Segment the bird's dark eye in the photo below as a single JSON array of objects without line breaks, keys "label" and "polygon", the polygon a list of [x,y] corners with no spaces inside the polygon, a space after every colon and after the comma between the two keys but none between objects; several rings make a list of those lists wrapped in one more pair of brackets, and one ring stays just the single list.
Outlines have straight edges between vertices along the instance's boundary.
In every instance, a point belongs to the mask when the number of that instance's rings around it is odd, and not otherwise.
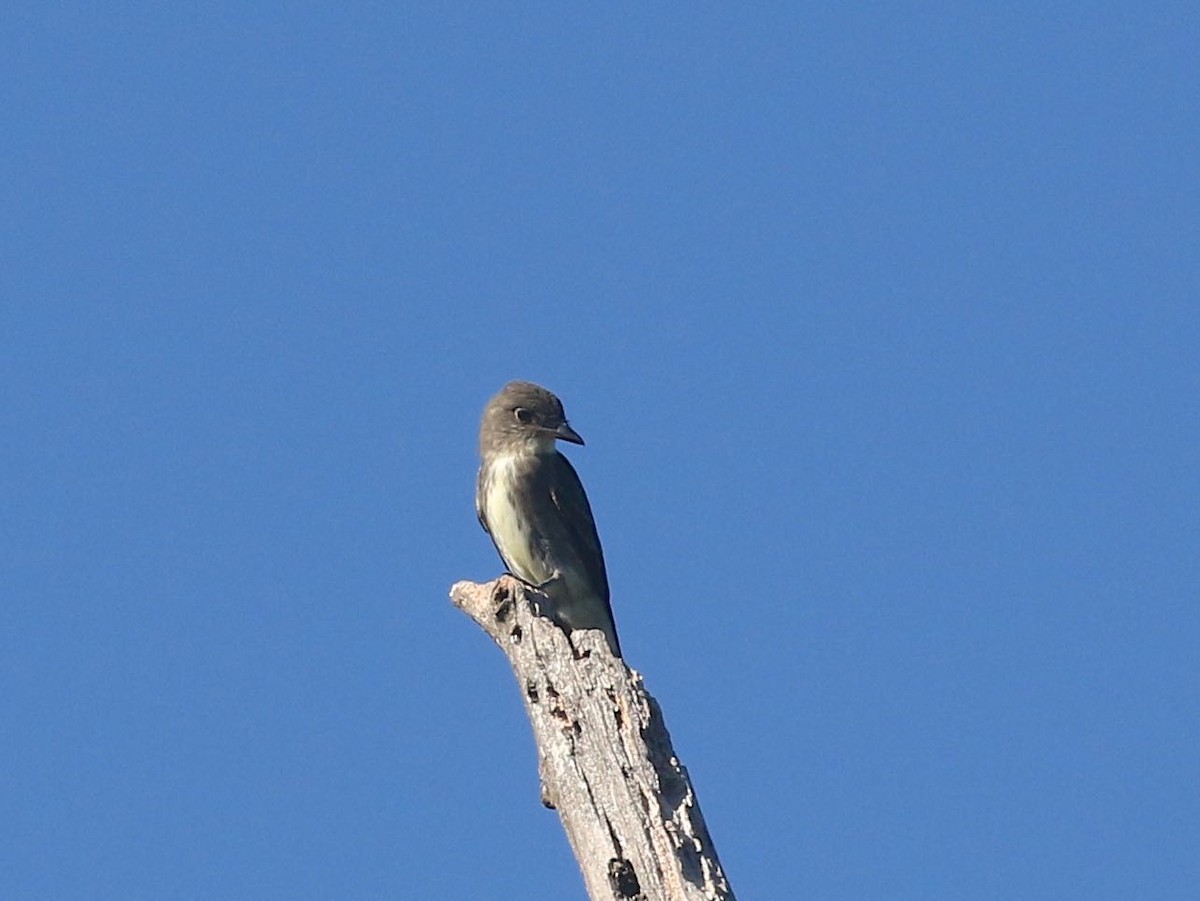
[{"label": "bird's dark eye", "polygon": [[523,424],[533,423],[534,415],[529,409],[518,407],[514,411],[517,420]]}]

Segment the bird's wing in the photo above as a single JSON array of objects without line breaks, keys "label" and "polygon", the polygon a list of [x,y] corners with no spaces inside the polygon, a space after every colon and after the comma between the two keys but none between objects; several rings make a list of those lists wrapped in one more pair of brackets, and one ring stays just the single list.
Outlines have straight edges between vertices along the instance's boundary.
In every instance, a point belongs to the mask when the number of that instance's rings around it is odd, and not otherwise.
[{"label": "bird's wing", "polygon": [[559,512],[577,558],[583,565],[589,581],[596,594],[608,605],[609,601],[609,590],[601,545],[588,499],[577,473],[566,457],[559,453],[542,457],[541,473],[543,477],[542,485],[546,488]]},{"label": "bird's wing", "polygon": [[487,521],[483,502],[484,498],[486,473],[486,467],[481,465],[477,474],[477,482],[475,498],[475,507],[479,523],[486,533],[491,534]]}]

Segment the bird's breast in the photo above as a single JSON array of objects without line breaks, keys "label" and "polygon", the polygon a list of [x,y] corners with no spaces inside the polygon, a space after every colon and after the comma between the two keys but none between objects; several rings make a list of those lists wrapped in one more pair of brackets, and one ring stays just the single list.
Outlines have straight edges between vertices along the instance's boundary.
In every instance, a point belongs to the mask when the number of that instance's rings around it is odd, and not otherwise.
[{"label": "bird's breast", "polygon": [[489,531],[508,569],[520,579],[538,585],[550,578],[552,573],[539,552],[535,526],[530,510],[529,485],[521,462],[516,455],[508,454],[494,457],[484,478],[482,503]]}]

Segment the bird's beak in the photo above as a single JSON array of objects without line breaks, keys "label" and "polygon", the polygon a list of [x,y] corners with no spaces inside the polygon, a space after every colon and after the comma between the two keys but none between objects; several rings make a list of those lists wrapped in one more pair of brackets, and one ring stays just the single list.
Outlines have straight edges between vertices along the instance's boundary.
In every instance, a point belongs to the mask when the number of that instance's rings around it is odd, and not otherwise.
[{"label": "bird's beak", "polygon": [[564,421],[555,431],[555,437],[562,440],[581,445],[584,445],[584,439],[577,433]]}]

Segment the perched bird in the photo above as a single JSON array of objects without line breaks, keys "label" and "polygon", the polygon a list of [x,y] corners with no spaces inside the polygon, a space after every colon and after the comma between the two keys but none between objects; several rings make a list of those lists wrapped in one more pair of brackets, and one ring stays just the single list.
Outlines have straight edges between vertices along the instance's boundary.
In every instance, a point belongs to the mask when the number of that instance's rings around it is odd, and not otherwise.
[{"label": "perched bird", "polygon": [[609,591],[602,550],[588,500],[575,468],[555,447],[558,439],[582,445],[585,441],[568,425],[560,400],[547,389],[530,382],[512,381],[485,405],[480,428],[480,467],[477,480],[476,511],[510,574],[542,591],[552,600],[551,618],[570,631],[578,629],[602,629],[614,655],[620,657],[620,649],[609,601]]}]

